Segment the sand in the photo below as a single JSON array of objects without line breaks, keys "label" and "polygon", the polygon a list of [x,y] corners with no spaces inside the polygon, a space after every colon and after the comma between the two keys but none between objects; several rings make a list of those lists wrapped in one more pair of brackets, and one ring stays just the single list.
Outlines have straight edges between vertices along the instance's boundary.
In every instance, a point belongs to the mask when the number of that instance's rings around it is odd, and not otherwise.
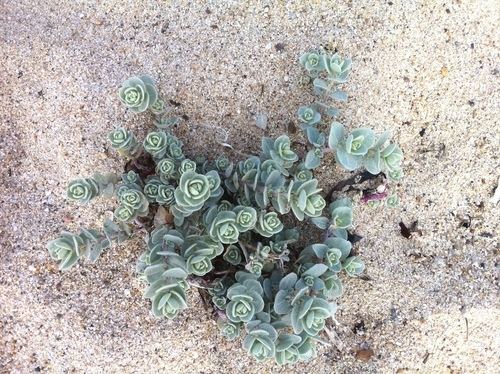
[{"label": "sand", "polygon": [[[3,0],[0,4],[0,210],[0,372],[89,373],[142,372],[201,373],[495,373],[500,365],[500,306],[498,300],[498,259],[499,207],[490,202],[499,181],[499,10],[497,1],[296,1],[236,2],[141,1]],[[181,104],[177,110],[186,118],[176,132],[186,143],[187,154],[225,152],[232,157],[241,157],[218,144],[223,139],[243,153],[257,152],[262,135],[276,136],[288,130],[298,107],[312,100],[307,90],[299,85],[301,70],[296,62],[300,53],[323,44],[353,58],[354,66],[340,120],[350,128],[367,125],[379,132],[389,128],[405,153],[405,179],[396,187],[402,203],[398,209],[370,209],[355,197],[355,230],[365,238],[356,248],[366,262],[369,280],[347,279],[335,329],[342,347],[321,347],[314,362],[281,368],[270,362],[259,364],[246,356],[238,342],[229,343],[219,336],[216,324],[194,291],[190,293],[191,307],[172,322],[151,317],[148,302],[142,298],[142,285],[134,276],[134,263],[143,249],[142,236],[103,255],[97,265],[83,262],[63,275],[49,258],[44,244],[63,230],[98,224],[116,206],[113,201],[98,200],[85,207],[64,201],[65,186],[70,179],[103,171],[120,171],[124,163],[110,148],[105,135],[116,126],[123,125],[142,135],[153,128],[150,116],[127,113],[115,95],[120,82],[132,74],[147,73],[156,78],[163,96]],[[327,187],[348,175],[327,159],[319,174],[321,183]],[[417,220],[416,231],[407,239],[400,234],[400,221],[409,226]],[[257,127],[254,118],[262,113],[269,117],[266,130]]]}]

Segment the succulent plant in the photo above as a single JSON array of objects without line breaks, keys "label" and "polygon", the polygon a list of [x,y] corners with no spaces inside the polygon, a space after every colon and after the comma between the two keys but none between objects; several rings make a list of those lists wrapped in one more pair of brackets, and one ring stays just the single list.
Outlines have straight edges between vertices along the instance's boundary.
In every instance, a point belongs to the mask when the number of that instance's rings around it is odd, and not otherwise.
[{"label": "succulent plant", "polygon": [[312,171],[309,169],[305,167],[304,163],[303,163],[293,171],[294,181],[301,182],[305,182],[309,180],[313,179],[314,176]]},{"label": "succulent plant", "polygon": [[223,253],[223,247],[221,243],[212,239],[208,236],[191,236],[186,239],[185,245],[181,251],[182,255],[186,260],[186,266],[188,273],[199,276],[203,276],[212,270],[213,266],[211,260]]},{"label": "succulent plant", "polygon": [[188,215],[201,209],[205,203],[210,198],[211,192],[211,185],[207,176],[192,171],[184,172],[180,178],[179,183],[175,191],[175,196],[176,206],[179,211]]},{"label": "succulent plant", "polygon": [[262,298],[263,293],[263,289],[260,283],[254,279],[245,279],[240,283],[236,283],[229,288],[227,292],[227,298],[230,300],[226,308],[227,317],[233,322],[247,322],[251,321],[255,314],[261,312],[264,307],[264,302]]},{"label": "succulent plant", "polygon": [[123,83],[119,90],[119,95],[120,99],[125,106],[132,111],[137,113],[145,111],[156,103],[158,97],[158,93],[153,80],[147,76],[135,76],[137,77],[132,77],[123,82]]},{"label": "succulent plant", "polygon": [[68,185],[67,194],[68,199],[76,201],[83,203],[87,203],[92,199],[99,195],[99,186],[96,180],[92,178],[75,179]]},{"label": "succulent plant", "polygon": [[152,313],[157,317],[161,317],[174,318],[180,310],[187,307],[185,290],[177,281],[173,280],[168,281],[166,280],[160,279],[151,284],[145,292],[145,297],[151,299],[152,305]]},{"label": "succulent plant", "polygon": [[351,68],[351,59],[343,59],[337,54],[330,56],[325,56],[324,59],[325,67],[330,77],[335,78],[343,83],[349,72]]},{"label": "succulent plant", "polygon": [[329,205],[329,209],[331,218],[331,226],[336,229],[346,229],[352,226],[353,215],[352,208],[352,204],[350,200],[346,198],[342,199],[338,199]]},{"label": "succulent plant", "polygon": [[209,229],[209,233],[212,238],[219,241],[224,244],[232,244],[238,242],[239,233],[238,226],[236,220],[236,214],[231,211],[220,211],[213,220]]},{"label": "succulent plant", "polygon": [[306,53],[301,56],[299,60],[301,65],[309,72],[316,72],[314,73],[321,71],[325,69],[325,60],[323,55],[319,53],[313,52],[309,52],[311,53]]},{"label": "succulent plant", "polygon": [[229,159],[224,155],[220,155],[215,161],[215,166],[217,170],[225,176],[229,176],[233,169],[233,163],[231,163]]},{"label": "succulent plant", "polygon": [[162,181],[158,177],[154,176],[153,177],[149,177],[146,181],[146,183],[143,189],[143,192],[146,197],[150,203],[155,203],[158,195],[159,187],[163,185]]},{"label": "succulent plant", "polygon": [[257,222],[254,230],[264,237],[270,237],[275,234],[279,233],[283,229],[283,225],[276,212],[259,212]]},{"label": "succulent plant", "polygon": [[51,258],[60,263],[58,268],[62,271],[69,269],[82,257],[87,257],[90,261],[95,262],[103,251],[111,246],[112,242],[120,243],[130,237],[130,229],[127,225],[117,224],[109,220],[105,220],[103,227],[103,232],[95,229],[81,229],[79,234],[74,234],[70,232],[62,232],[59,238],[53,240],[47,243],[47,247]]},{"label": "succulent plant", "polygon": [[108,137],[112,147],[122,156],[130,158],[134,158],[138,156],[142,151],[141,145],[138,143],[136,138],[131,131],[127,131],[126,129],[122,128],[118,128],[110,133]]},{"label": "succulent plant", "polygon": [[241,324],[232,322],[230,321],[219,321],[218,324],[222,335],[227,339],[231,341],[234,340],[240,336],[241,330]]},{"label": "succulent plant", "polygon": [[118,199],[120,204],[115,211],[115,216],[119,221],[126,222],[132,221],[138,217],[146,216],[149,212],[149,203],[147,197],[145,196],[140,188],[131,188],[123,184],[117,191]]},{"label": "succulent plant", "polygon": [[299,335],[280,333],[277,339],[275,344],[276,350],[275,357],[276,361],[279,365],[294,364],[298,361],[300,357],[298,348],[298,344],[301,344],[302,339]]},{"label": "succulent plant", "polygon": [[185,159],[181,161],[178,171],[179,173],[179,175],[182,175],[184,173],[189,171],[196,172],[197,166],[195,162],[189,159]]},{"label": "succulent plant", "polygon": [[352,257],[347,258],[343,264],[342,265],[343,268],[349,276],[353,276],[352,277],[360,275],[364,270],[365,266],[363,262],[360,258],[356,256],[352,256]]},{"label": "succulent plant", "polygon": [[315,336],[324,329],[326,319],[334,315],[335,310],[335,306],[329,303],[325,300],[319,297],[305,296],[302,300],[294,305],[291,314],[291,322],[295,335],[304,332],[311,336]]},{"label": "succulent plant", "polygon": [[375,138],[372,130],[365,128],[356,129],[351,134],[347,135],[342,125],[338,123],[332,123],[329,141],[329,147],[335,149],[336,159],[338,163],[348,170],[354,170],[360,166],[364,155],[368,154],[368,150],[375,144]]},{"label": "succulent plant", "polygon": [[226,250],[226,251],[223,256],[224,260],[233,265],[239,265],[242,261],[242,256],[241,251],[238,246],[234,245],[229,245]]},{"label": "succulent plant", "polygon": [[399,204],[399,199],[397,195],[390,195],[392,196],[388,196],[386,200],[386,206],[391,207],[389,208],[394,208],[398,206]]},{"label": "succulent plant", "polygon": [[259,362],[265,360],[265,359],[274,357],[275,353],[275,342],[277,338],[277,333],[273,326],[267,323],[262,323],[259,321],[253,321],[247,324],[247,334],[243,341],[243,348]]},{"label": "succulent plant", "polygon": [[246,206],[237,206],[233,211],[236,215],[235,219],[236,227],[240,233],[245,232],[254,228],[256,224],[257,220],[257,212],[254,208]]},{"label": "succulent plant", "polygon": [[171,179],[175,179],[178,175],[176,168],[176,163],[173,159],[169,158],[164,158],[159,161],[156,166],[156,171],[159,176],[160,176],[160,180],[165,183],[168,183]]},{"label": "succulent plant", "polygon": [[[300,107],[297,114],[306,141],[298,141],[305,148],[295,152],[287,135],[262,139],[261,152],[234,162],[224,155],[185,155],[182,142],[172,133],[180,117],[173,117],[150,78],[142,76],[129,78],[120,89],[120,99],[133,113],[151,110],[157,130],[148,133],[140,144],[130,131],[118,127],[108,136],[111,147],[128,159],[123,175],[100,174],[71,181],[68,190],[68,199],[87,202],[98,196],[115,198],[116,204],[113,220],[105,220],[101,229],[83,228],[77,234],[66,232],[48,243],[49,254],[64,271],[83,259],[94,262],[115,243],[130,239],[134,228],[145,234],[145,249],[137,261],[136,270],[138,277],[145,285],[145,298],[150,299],[152,315],[163,318],[173,318],[187,307],[187,293],[190,286],[199,288],[204,301],[211,303],[222,335],[231,341],[244,334],[243,348],[257,360],[274,359],[278,365],[289,365],[314,358],[316,342],[321,340],[326,320],[334,315],[337,302],[343,292],[342,280],[347,276],[358,277],[366,266],[352,248],[353,205],[351,199],[324,197],[315,172],[330,152],[334,152],[338,164],[348,171],[361,168],[372,174],[383,174],[387,182],[399,181],[403,174],[401,149],[389,140],[388,131],[376,137],[372,130],[364,128],[348,131],[334,119],[340,111],[328,102],[347,100],[347,93],[339,89],[346,81],[351,67],[350,60],[320,50],[304,54],[300,60],[319,100]],[[302,228],[310,223],[323,231],[322,240],[318,243],[309,239],[316,236]],[[386,206],[393,206],[399,201],[391,186],[391,194],[385,201]],[[375,194],[378,202],[382,201],[388,193],[384,192]],[[375,200],[368,197],[361,197],[362,202]]]},{"label": "succulent plant", "polygon": [[321,121],[321,115],[316,109],[316,108],[309,106],[303,106],[299,108],[298,112],[298,116],[301,123],[306,126],[311,126],[315,125]]},{"label": "succulent plant", "polygon": [[59,262],[59,269],[64,270],[68,269],[74,265],[83,254],[82,247],[84,246],[84,242],[82,238],[78,235],[67,232],[62,232],[59,238],[53,240],[48,243],[48,248],[50,256],[55,260]]},{"label": "succulent plant", "polygon": [[168,206],[172,205],[175,201],[175,189],[172,185],[168,185],[162,184],[158,186],[158,189],[156,197],[156,202],[163,205],[168,205]]},{"label": "succulent plant", "polygon": [[155,158],[160,159],[164,157],[167,151],[167,134],[161,131],[159,132],[150,132],[145,139],[143,145],[145,151]]},{"label": "succulent plant", "polygon": [[254,253],[252,253],[248,256],[249,260],[245,266],[245,269],[249,272],[258,276],[261,276],[263,270],[270,253],[271,249],[269,246],[264,246],[260,243],[259,243]]},{"label": "succulent plant", "polygon": [[322,191],[317,187],[319,182],[315,179],[312,179],[305,182],[297,182],[293,184],[290,190],[290,206],[296,218],[302,221],[306,216],[311,217],[319,217],[326,205],[324,198],[318,193]]},{"label": "succulent plant", "polygon": [[165,102],[161,99],[158,98],[154,103],[154,104],[150,106],[151,111],[156,115],[160,115],[164,113],[166,110],[166,106]]},{"label": "succulent plant", "polygon": [[403,159],[403,154],[399,147],[395,144],[389,144],[381,153],[381,159],[385,169],[389,171],[389,172],[400,171],[400,166]]},{"label": "succulent plant", "polygon": [[273,160],[279,165],[288,168],[296,161],[298,160],[297,154],[292,151],[290,147],[290,140],[288,136],[283,135],[274,140],[267,138],[263,138],[262,147],[264,155],[269,156]]}]

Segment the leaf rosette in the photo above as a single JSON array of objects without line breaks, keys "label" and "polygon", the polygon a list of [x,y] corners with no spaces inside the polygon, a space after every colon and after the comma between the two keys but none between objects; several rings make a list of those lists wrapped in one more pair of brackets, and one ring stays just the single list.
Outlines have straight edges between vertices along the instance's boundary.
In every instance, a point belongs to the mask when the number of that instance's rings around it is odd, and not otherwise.
[{"label": "leaf rosette", "polygon": [[240,233],[245,232],[254,228],[257,221],[257,212],[254,208],[246,206],[236,206],[233,210],[236,215],[235,220],[237,229]]},{"label": "leaf rosette", "polygon": [[172,179],[176,178],[177,176],[176,168],[176,164],[174,160],[170,158],[165,158],[161,160],[160,160],[156,166],[156,171],[159,175],[162,182],[167,183]]},{"label": "leaf rosette", "polygon": [[299,118],[300,122],[301,122],[306,126],[313,126],[317,124],[321,121],[321,115],[316,109],[316,108],[309,106],[303,106],[298,109],[298,110],[297,114]]},{"label": "leaf rosette", "polygon": [[218,323],[221,333],[224,337],[230,341],[237,339],[240,335],[241,329],[241,325],[240,323],[236,323],[229,321],[225,321],[219,320]]},{"label": "leaf rosette", "polygon": [[280,364],[278,365],[294,364],[298,361],[300,357],[297,345],[303,340],[300,336],[292,334],[281,333],[278,337],[275,344],[276,349],[275,356],[276,363]]},{"label": "leaf rosette", "polygon": [[212,238],[219,241],[224,244],[232,244],[238,241],[239,234],[238,225],[236,220],[237,216],[233,211],[222,211],[217,213],[216,217],[213,219],[209,229],[209,233]]},{"label": "leaf rosette", "polygon": [[132,77],[123,82],[123,83],[119,90],[119,97],[122,102],[127,108],[136,113],[143,112],[152,106],[157,101],[158,95],[154,82],[149,76],[137,76],[136,77]]},{"label": "leaf rosette", "polygon": [[311,336],[317,336],[324,328],[326,319],[334,315],[335,310],[333,306],[325,300],[319,297],[305,296],[300,303],[296,303],[292,308],[291,317],[292,326],[295,334],[299,334],[304,331]]},{"label": "leaf rosette", "polygon": [[242,256],[241,251],[239,247],[235,245],[229,245],[226,250],[223,256],[224,260],[233,265],[239,265],[242,261]]},{"label": "leaf rosette", "polygon": [[145,297],[151,299],[152,303],[152,312],[157,317],[165,317],[171,319],[175,317],[181,309],[187,308],[185,289],[176,281],[172,280],[159,279],[150,285],[145,292]]},{"label": "leaf rosette", "polygon": [[191,171],[186,172],[180,177],[179,184],[175,191],[175,200],[178,207],[189,214],[202,208],[205,202],[210,198],[211,190],[211,185],[207,176]]},{"label": "leaf rosette", "polygon": [[149,153],[153,157],[156,159],[160,159],[164,157],[166,153],[167,149],[167,134],[161,131],[159,132],[152,132],[148,133],[148,134],[144,140],[143,145],[145,151]]},{"label": "leaf rosette", "polygon": [[132,132],[127,130],[123,128],[118,128],[110,133],[108,137],[109,140],[113,149],[117,150],[120,155],[131,158],[138,156],[141,151],[140,145],[135,137]]},{"label": "leaf rosette", "polygon": [[67,193],[67,197],[71,200],[77,201],[83,203],[88,203],[90,200],[99,195],[99,186],[97,182],[92,178],[83,178],[71,181],[68,186]]},{"label": "leaf rosette", "polygon": [[59,270],[66,270],[73,266],[77,262],[79,258],[82,254],[82,250],[81,250],[84,245],[84,241],[79,235],[73,234],[69,232],[62,232],[59,238],[51,241],[47,245],[50,256],[55,260],[59,262]]},{"label": "leaf rosette", "polygon": [[226,308],[227,317],[233,322],[249,322],[253,318],[255,314],[262,311],[264,307],[264,302],[262,297],[263,293],[262,287],[258,281],[254,279],[246,279],[241,283],[237,283],[233,285],[228,289],[226,297],[230,300]]},{"label": "leaf rosette", "polygon": [[270,237],[278,233],[283,230],[283,225],[276,212],[259,212],[257,222],[254,230],[256,231],[261,235],[265,237]]},{"label": "leaf rosette", "polygon": [[247,334],[243,341],[243,348],[258,361],[260,362],[268,358],[274,357],[276,351],[275,344],[278,335],[274,327],[270,324],[266,323],[262,323],[259,321],[253,321],[247,325]]}]

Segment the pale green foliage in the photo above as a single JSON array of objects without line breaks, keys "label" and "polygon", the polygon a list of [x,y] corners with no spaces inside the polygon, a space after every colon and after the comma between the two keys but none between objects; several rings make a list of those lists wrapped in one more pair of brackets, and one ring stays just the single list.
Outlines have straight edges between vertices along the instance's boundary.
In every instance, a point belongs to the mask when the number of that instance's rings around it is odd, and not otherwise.
[{"label": "pale green foliage", "polygon": [[118,128],[110,133],[108,137],[112,147],[117,150],[119,154],[125,157],[132,158],[136,157],[142,152],[141,145],[138,143],[136,138],[131,131],[129,131],[123,128]]},{"label": "pale green foliage", "polygon": [[283,225],[276,212],[260,212],[258,215],[257,223],[255,227],[256,232],[257,232],[264,237],[270,237],[278,233],[283,229]]},{"label": "pale green foliage", "polygon": [[[384,132],[377,140],[371,128],[359,128],[349,132],[344,129],[343,125],[336,121],[327,122],[326,117],[335,117],[340,113],[338,109],[327,104],[324,100],[347,101],[347,94],[339,89],[342,84],[346,83],[351,69],[351,60],[342,58],[337,54],[331,55],[322,51],[303,54],[300,60],[313,82],[314,91],[319,97],[317,102],[311,105],[300,107],[298,113],[299,120],[309,142],[313,146],[307,155],[305,162],[306,168],[313,169],[319,166],[325,150],[335,152],[335,159],[339,165],[350,171],[363,167],[372,174],[384,173],[389,180],[398,182],[402,177],[401,163],[403,156],[399,147],[394,144],[385,145],[389,138],[389,132]],[[324,150],[325,136],[320,130],[329,124],[328,149]]]},{"label": "pale green foliage", "polygon": [[312,126],[320,122],[321,120],[321,115],[317,110],[315,107],[307,106],[303,106],[299,108],[298,112],[298,116],[301,123],[303,123],[303,126]]},{"label": "pale green foliage", "polygon": [[390,197],[389,195],[385,201],[385,202],[388,207],[393,208],[397,207],[399,204],[399,199],[397,195],[391,195]]},{"label": "pale green foliage", "polygon": [[62,232],[59,238],[53,240],[48,243],[48,250],[50,255],[54,260],[59,261],[59,270],[66,270],[70,268],[82,257],[87,257],[90,261],[95,262],[104,250],[110,247],[113,242],[120,243],[129,238],[131,234],[130,227],[125,224],[116,224],[109,220],[105,220],[103,227],[103,233],[95,229],[82,229],[78,235],[68,232]]},{"label": "pale green foliage", "polygon": [[[264,302],[262,297],[263,293],[263,289],[259,281],[250,277],[244,277],[244,273],[240,273],[240,282],[236,283],[229,288],[227,292],[227,298],[230,300],[226,308],[227,317],[233,322],[249,322],[253,318],[255,314],[261,312],[264,307]],[[238,274],[236,278],[238,281]]]},{"label": "pale green foliage", "polygon": [[384,146],[389,137],[389,133],[384,133],[376,140],[372,130],[363,128],[354,130],[348,135],[341,124],[335,122],[332,123],[328,143],[330,148],[334,149],[337,162],[342,166],[348,170],[354,170],[363,165],[371,174],[376,174],[383,172],[392,180],[400,180],[402,176],[401,164],[403,157],[402,153],[397,145],[391,144]]},{"label": "pale green foliage", "polygon": [[68,199],[75,200],[84,203],[88,202],[99,194],[99,187],[96,181],[92,178],[85,178],[83,179],[77,179],[72,181],[68,186],[67,195]]},{"label": "pale green foliage", "polygon": [[153,80],[147,76],[135,76],[137,77],[132,77],[124,81],[119,91],[119,96],[124,105],[132,111],[137,113],[139,112],[143,112],[154,105],[158,98],[158,93]]},{"label": "pale green foliage", "polygon": [[[213,304],[221,334],[230,340],[235,340],[243,333],[243,348],[259,361],[272,358],[281,366],[311,359],[316,353],[315,347],[329,318],[334,316],[337,301],[343,292],[342,280],[345,276],[356,277],[364,271],[365,265],[354,251],[348,234],[353,222],[353,206],[349,199],[341,198],[331,202],[319,186],[315,171],[332,151],[339,165],[348,170],[363,167],[374,175],[383,172],[392,182],[402,179],[402,152],[396,144],[388,144],[388,132],[376,138],[372,130],[363,128],[349,132],[331,118],[338,114],[338,109],[329,106],[324,100],[346,101],[347,95],[338,87],[346,82],[351,66],[350,60],[318,51],[303,55],[300,59],[320,100],[299,108],[297,115],[304,133],[304,141],[296,141],[308,148],[296,147],[287,135],[262,139],[260,153],[233,162],[225,155],[209,155],[212,162],[202,155],[185,158],[182,142],[171,132],[180,117],[166,117],[171,110],[159,95],[150,77],[134,77],[124,82],[119,92],[121,101],[133,112],[151,111],[157,129],[148,133],[141,143],[127,129],[119,128],[109,134],[110,146],[127,159],[127,172],[118,177],[111,174],[77,179],[69,184],[68,199],[86,203],[98,196],[115,196],[117,203],[113,221],[107,219],[102,230],[82,229],[79,234],[63,232],[60,237],[48,243],[49,254],[64,271],[84,256],[94,262],[112,243],[129,239],[132,222],[146,233],[146,251],[139,258],[136,268],[139,278],[147,284],[144,296],[150,300],[152,314],[158,317],[173,318],[187,307],[187,292],[190,286],[199,287]],[[299,231],[297,220],[312,224],[324,231],[320,243],[313,242],[314,232]],[[385,200],[388,206],[396,205],[398,196],[394,195]]]},{"label": "pale green foliage", "polygon": [[161,99],[157,99],[155,102],[150,108],[153,114],[158,115],[165,113],[166,109],[166,105],[164,101]]},{"label": "pale green foliage", "polygon": [[319,217],[326,205],[324,198],[319,194],[322,190],[317,187],[318,183],[317,179],[312,179],[305,182],[297,182],[292,184],[291,187],[290,193],[292,197],[290,200],[290,205],[295,216],[302,221],[306,217]]},{"label": "pale green foliage", "polygon": [[127,222],[132,221],[138,217],[143,217],[148,215],[149,211],[149,204],[148,199],[143,192],[142,181],[136,181],[138,176],[134,173],[130,173],[122,177],[122,183],[117,188],[116,192],[117,198],[120,204],[116,209],[114,214],[118,221]]},{"label": "pale green foliage", "polygon": [[270,324],[261,322],[257,320],[247,324],[247,334],[243,341],[243,348],[258,361],[262,361],[268,358],[274,357],[276,349],[275,343],[278,335],[275,328]]},{"label": "pale green foliage", "polygon": [[299,334],[304,331],[308,336],[314,336],[324,329],[326,319],[334,315],[335,311],[335,306],[333,306],[324,299],[320,297],[306,296],[299,301],[295,303],[292,308],[291,317],[292,326],[295,334]]},{"label": "pale green foliage", "polygon": [[242,256],[241,251],[238,246],[234,245],[229,245],[226,250],[223,257],[225,261],[235,266],[240,264],[242,260]]},{"label": "pale green foliage", "polygon": [[241,323],[235,323],[230,321],[226,321],[219,320],[218,325],[221,331],[221,334],[227,339],[231,341],[234,340],[240,336],[241,328]]},{"label": "pale green foliage", "polygon": [[69,183],[67,190],[67,195],[68,199],[82,203],[87,203],[94,198],[101,195],[105,197],[110,197],[113,195],[114,189],[118,179],[115,174],[95,174],[93,178],[83,178],[74,180]]}]

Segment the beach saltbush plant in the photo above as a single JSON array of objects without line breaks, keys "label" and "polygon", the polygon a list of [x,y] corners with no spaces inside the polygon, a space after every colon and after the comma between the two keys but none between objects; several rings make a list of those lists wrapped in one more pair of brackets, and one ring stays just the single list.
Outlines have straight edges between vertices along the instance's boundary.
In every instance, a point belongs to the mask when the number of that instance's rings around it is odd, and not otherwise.
[{"label": "beach saltbush plant", "polygon": [[[135,226],[148,229],[146,249],[137,262],[137,275],[146,283],[144,297],[150,300],[152,313],[158,317],[173,318],[188,306],[186,292],[195,286],[212,301],[222,335],[231,341],[244,334],[243,348],[258,361],[274,358],[279,365],[291,364],[314,357],[316,341],[322,342],[322,332],[336,312],[336,301],[343,293],[342,276],[357,277],[364,271],[365,264],[354,252],[349,232],[353,224],[353,205],[348,198],[332,199],[323,193],[314,172],[330,152],[341,167],[350,172],[361,167],[373,175],[382,173],[390,180],[400,180],[402,152],[396,144],[388,142],[389,136],[387,132],[377,137],[371,129],[360,128],[349,131],[334,119],[340,111],[329,102],[345,101],[348,95],[338,88],[346,82],[352,63],[336,54],[319,51],[304,54],[300,59],[318,99],[299,108],[297,114],[308,145],[306,150],[297,151],[288,135],[262,139],[260,154],[232,161],[223,153],[211,161],[199,155],[190,158],[184,154],[183,144],[172,132],[179,119],[171,116],[152,79],[144,75],[126,79],[119,90],[119,98],[128,109],[136,113],[151,111],[157,129],[146,136],[141,144],[132,132],[120,127],[109,134],[110,146],[128,160],[125,172],[120,175],[109,174],[77,179],[69,183],[67,195],[70,200],[85,204],[100,196],[115,196],[117,203],[113,219],[106,220],[102,230],[83,229],[77,234],[65,232],[48,244],[49,255],[58,262],[60,270],[67,270],[84,256],[94,262],[104,250],[131,237]],[[307,236],[299,232],[297,221],[309,222]],[[397,196],[392,195],[385,204],[390,207],[397,205]],[[312,241],[314,229],[323,233],[318,243]]]}]

